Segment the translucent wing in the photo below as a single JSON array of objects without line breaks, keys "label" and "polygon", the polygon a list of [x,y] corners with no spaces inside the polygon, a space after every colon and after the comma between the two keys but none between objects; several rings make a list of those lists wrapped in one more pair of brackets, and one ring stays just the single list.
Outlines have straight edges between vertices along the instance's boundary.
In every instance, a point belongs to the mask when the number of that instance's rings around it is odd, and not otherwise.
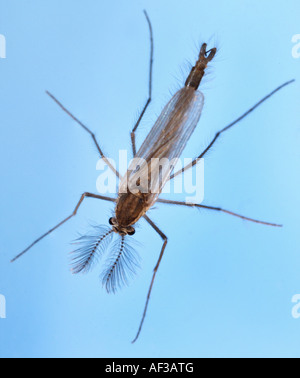
[{"label": "translucent wing", "polygon": [[200,118],[204,102],[204,97],[202,93],[190,87],[184,87],[176,93],[162,111],[156,122],[150,131],[129,167],[127,173],[121,181],[119,189],[119,193],[126,193],[128,190],[134,193],[148,193],[147,199],[148,207],[151,207],[158,197],[170,175],[177,160],[181,155]]}]

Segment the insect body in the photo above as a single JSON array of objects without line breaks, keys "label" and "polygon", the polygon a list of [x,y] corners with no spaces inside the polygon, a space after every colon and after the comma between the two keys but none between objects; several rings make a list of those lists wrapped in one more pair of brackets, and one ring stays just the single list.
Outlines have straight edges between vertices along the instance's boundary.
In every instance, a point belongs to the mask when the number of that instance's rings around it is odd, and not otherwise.
[{"label": "insect body", "polygon": [[[116,215],[113,219],[114,225],[117,231],[117,225],[122,226],[122,234],[124,231],[127,225],[132,233],[132,225],[138,221],[156,201],[171,173],[174,166],[165,164],[163,171],[163,175],[159,177],[158,166],[160,162],[176,161],[181,155],[199,120],[204,102],[204,97],[202,93],[197,90],[207,64],[214,56],[217,51],[214,47],[206,58],[206,44],[203,44],[198,59],[189,76],[184,87],[178,91],[164,108],[136,155],[134,162],[130,165],[127,173],[124,178],[120,183],[119,196],[117,200],[116,211]],[[145,182],[141,190],[136,190],[136,182]],[[138,171],[134,168],[138,166]]]}]

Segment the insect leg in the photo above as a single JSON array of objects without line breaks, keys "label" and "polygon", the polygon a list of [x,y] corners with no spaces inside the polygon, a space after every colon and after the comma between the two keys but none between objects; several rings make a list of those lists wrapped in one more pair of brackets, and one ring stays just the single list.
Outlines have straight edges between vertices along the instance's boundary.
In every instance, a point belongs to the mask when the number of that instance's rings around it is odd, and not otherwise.
[{"label": "insect leg", "polygon": [[186,206],[189,207],[195,207],[218,211],[223,212],[227,214],[235,216],[245,220],[250,221],[261,224],[277,227],[282,227],[282,225],[263,221],[258,220],[241,215],[228,210],[223,209],[219,207],[208,206],[204,205],[188,203],[177,201],[161,199],[158,199],[157,202],[169,204]]},{"label": "insect leg", "polygon": [[48,91],[46,91],[46,93],[49,97],[53,99],[56,104],[66,113],[78,124],[87,132],[90,134],[99,153],[101,157],[114,173],[118,178],[120,178],[120,174],[119,173],[111,164],[107,159],[104,154],[99,145],[96,138],[95,134],[78,119],[68,110],[67,110],[57,98]]},{"label": "insect leg", "polygon": [[113,198],[102,196],[86,192],[81,195],[80,199],[71,215],[70,215],[66,218],[37,239],[24,250],[19,254],[12,259],[11,262],[13,262],[23,255],[37,243],[45,237],[51,233],[66,222],[77,214],[78,209],[85,198],[88,197],[94,198],[115,202],[115,199]]},{"label": "insect leg", "polygon": [[134,157],[136,154],[136,150],[135,133],[145,113],[147,108],[151,101],[152,89],[152,77],[153,57],[153,39],[152,26],[150,20],[146,11],[144,11],[144,13],[148,23],[150,34],[150,56],[149,77],[149,87],[148,98],[140,115],[136,123],[131,132],[131,141],[132,145],[133,155]]},{"label": "insect leg", "polygon": [[131,342],[133,343],[137,340],[140,334],[146,314],[152,289],[156,274],[158,269],[165,250],[168,241],[167,237],[154,223],[147,215],[144,215],[145,220],[146,220],[159,235],[162,239],[163,241],[163,245],[157,262],[153,271],[153,275],[152,278],[148,292],[145,305],[144,310],[141,321],[139,326],[138,331],[133,341]]},{"label": "insect leg", "polygon": [[294,79],[284,83],[271,92],[263,98],[247,111],[231,123],[216,133],[215,137],[213,139],[203,152],[195,159],[193,161],[183,168],[179,170],[170,176],[169,180],[173,179],[176,176],[182,173],[196,164],[197,164],[198,160],[202,158],[210,149],[222,133],[226,131],[233,126],[243,119],[265,101],[281,89],[295,81]]}]

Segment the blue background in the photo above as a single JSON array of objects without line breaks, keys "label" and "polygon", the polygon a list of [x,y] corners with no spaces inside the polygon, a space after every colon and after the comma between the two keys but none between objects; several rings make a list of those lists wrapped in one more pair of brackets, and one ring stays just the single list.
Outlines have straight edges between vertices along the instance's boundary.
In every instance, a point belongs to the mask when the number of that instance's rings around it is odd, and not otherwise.
[{"label": "blue background", "polygon": [[[0,0],[0,33],[6,36],[7,59],[0,59],[0,153],[1,175],[0,198],[0,293],[6,296],[8,318],[0,320],[0,357],[300,357],[300,320],[292,317],[292,295],[300,293],[299,212],[299,150],[300,60],[292,57],[292,35],[300,33],[299,19],[300,5],[298,1],[163,1],[20,1],[9,2]],[[129,133],[147,97],[149,50],[149,33],[142,9],[147,9],[153,25],[155,49],[154,54],[153,100],[137,136],[138,145],[143,140],[163,106],[184,81],[203,41],[217,46],[219,51],[201,88],[206,98],[202,118],[185,152],[188,157],[198,156],[218,130],[240,115],[266,94],[285,81],[295,78],[296,82],[275,95],[252,114],[220,138],[205,160],[205,204],[219,206],[256,218],[285,224],[281,229],[254,224],[217,212],[157,205],[148,213],[169,238],[169,243],[155,283],[148,313],[140,339],[134,346],[130,343],[136,332],[154,266],[162,244],[158,235],[142,220],[134,238],[140,243],[139,252],[142,258],[142,268],[131,285],[115,295],[107,295],[99,283],[100,264],[88,275],[72,275],[69,270],[70,243],[79,233],[88,231],[90,221],[105,225],[113,209],[112,204],[90,199],[81,207],[77,216],[39,244],[15,264],[8,261],[39,236],[71,213],[83,191],[96,192],[98,154],[90,138],[44,94],[46,89],[53,93],[88,126],[95,132],[105,152],[116,160],[119,149],[130,149]]]}]

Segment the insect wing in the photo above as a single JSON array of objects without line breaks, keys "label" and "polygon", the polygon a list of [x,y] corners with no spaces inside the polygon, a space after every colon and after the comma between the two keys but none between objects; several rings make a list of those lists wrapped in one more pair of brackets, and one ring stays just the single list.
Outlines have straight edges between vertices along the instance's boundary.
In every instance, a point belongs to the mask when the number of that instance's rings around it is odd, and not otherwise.
[{"label": "insect wing", "polygon": [[196,91],[192,88],[184,87],[176,93],[164,108],[130,165],[126,175],[120,183],[119,192],[123,193],[129,190],[134,193],[135,192],[148,193],[148,203],[149,207],[153,205],[163,188],[173,170],[177,160],[181,155],[200,118],[204,102],[204,96],[200,91]]}]

